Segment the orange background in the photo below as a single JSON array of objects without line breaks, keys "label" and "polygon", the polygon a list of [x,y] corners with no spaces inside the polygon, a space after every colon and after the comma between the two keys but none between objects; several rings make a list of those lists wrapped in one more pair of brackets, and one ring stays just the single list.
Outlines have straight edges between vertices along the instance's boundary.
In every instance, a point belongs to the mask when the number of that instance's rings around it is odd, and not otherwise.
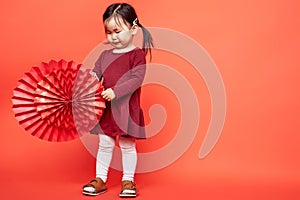
[{"label": "orange background", "polygon": [[[148,26],[169,28],[183,33],[193,38],[207,50],[217,65],[224,81],[227,97],[227,111],[225,125],[219,141],[211,153],[203,159],[198,159],[199,149],[208,126],[210,113],[209,96],[201,77],[195,78],[190,67],[178,66],[185,63],[164,55],[155,52],[154,61],[179,69],[191,82],[198,95],[202,117],[198,133],[193,143],[180,159],[168,167],[151,173],[137,174],[136,179],[140,191],[137,199],[285,199],[300,199],[300,161],[299,157],[300,145],[299,126],[300,122],[299,61],[300,41],[300,4],[297,0],[259,1],[218,0],[206,1],[191,0],[181,1],[143,1],[128,1],[137,9],[141,24]],[[15,119],[12,110],[11,96],[17,82],[34,65],[54,59],[73,60],[79,64],[98,43],[104,40],[101,16],[104,10],[113,1],[103,0],[50,0],[46,1],[30,0],[25,1],[12,0],[0,2],[1,39],[0,98],[1,148],[0,183],[1,199],[91,199],[81,194],[81,186],[94,176],[95,159],[89,154],[79,139],[63,143],[50,143],[28,135]],[[145,87],[143,102],[146,111],[153,102],[165,105],[168,116],[166,126],[157,136],[137,144],[141,153],[158,149],[171,139],[176,129],[173,125],[179,122],[178,109],[171,108],[178,106],[178,102],[167,92],[161,91],[162,97],[154,95],[157,88]],[[117,199],[120,186],[121,172],[111,169],[108,185],[110,189],[101,199]],[[169,97],[170,101],[163,97]]]}]

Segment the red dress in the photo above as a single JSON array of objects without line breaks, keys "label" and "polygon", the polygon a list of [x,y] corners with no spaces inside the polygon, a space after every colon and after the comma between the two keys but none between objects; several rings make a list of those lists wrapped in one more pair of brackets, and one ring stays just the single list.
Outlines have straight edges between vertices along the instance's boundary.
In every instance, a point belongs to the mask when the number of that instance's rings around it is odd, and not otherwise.
[{"label": "red dress", "polygon": [[104,78],[103,85],[105,89],[112,88],[116,95],[116,98],[111,101],[106,101],[106,107],[102,116],[99,122],[90,132],[96,134],[103,133],[110,136],[118,136],[118,135],[137,138],[138,139],[143,139],[146,137],[145,133],[144,116],[140,104],[141,86],[144,79],[146,68],[145,52],[139,48],[135,48],[134,50],[123,53],[113,53],[112,49],[103,51],[95,64],[95,68],[92,70],[99,76]]}]

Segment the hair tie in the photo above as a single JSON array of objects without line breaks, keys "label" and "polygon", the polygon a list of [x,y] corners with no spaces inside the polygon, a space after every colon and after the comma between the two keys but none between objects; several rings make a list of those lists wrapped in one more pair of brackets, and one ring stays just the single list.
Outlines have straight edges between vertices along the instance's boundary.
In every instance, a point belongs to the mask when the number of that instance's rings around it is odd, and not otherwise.
[{"label": "hair tie", "polygon": [[137,18],[133,21],[133,25],[138,25],[138,19]]},{"label": "hair tie", "polygon": [[121,5],[121,4],[117,6],[117,7],[113,12],[115,15],[119,9],[120,9]]}]

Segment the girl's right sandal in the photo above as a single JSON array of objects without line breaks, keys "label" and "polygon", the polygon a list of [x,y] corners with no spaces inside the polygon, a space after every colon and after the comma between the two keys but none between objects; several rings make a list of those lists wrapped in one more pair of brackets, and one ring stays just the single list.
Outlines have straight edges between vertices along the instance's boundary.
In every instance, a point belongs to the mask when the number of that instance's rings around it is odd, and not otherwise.
[{"label": "girl's right sandal", "polygon": [[95,178],[94,180],[90,181],[91,182],[83,186],[83,191],[82,193],[86,195],[93,196],[95,196],[103,193],[107,191],[107,188],[105,184],[102,180],[101,178]]}]

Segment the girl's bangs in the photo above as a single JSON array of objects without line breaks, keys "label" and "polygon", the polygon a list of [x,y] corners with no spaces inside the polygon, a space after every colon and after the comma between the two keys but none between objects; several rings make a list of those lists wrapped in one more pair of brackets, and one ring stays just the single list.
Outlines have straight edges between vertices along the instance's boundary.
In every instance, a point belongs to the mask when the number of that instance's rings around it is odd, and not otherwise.
[{"label": "girl's bangs", "polygon": [[128,22],[120,15],[118,14],[114,14],[112,15],[106,19],[105,19],[104,23],[105,27],[106,27],[109,21],[113,18],[117,25],[117,26],[122,27],[124,25],[129,26]]}]

